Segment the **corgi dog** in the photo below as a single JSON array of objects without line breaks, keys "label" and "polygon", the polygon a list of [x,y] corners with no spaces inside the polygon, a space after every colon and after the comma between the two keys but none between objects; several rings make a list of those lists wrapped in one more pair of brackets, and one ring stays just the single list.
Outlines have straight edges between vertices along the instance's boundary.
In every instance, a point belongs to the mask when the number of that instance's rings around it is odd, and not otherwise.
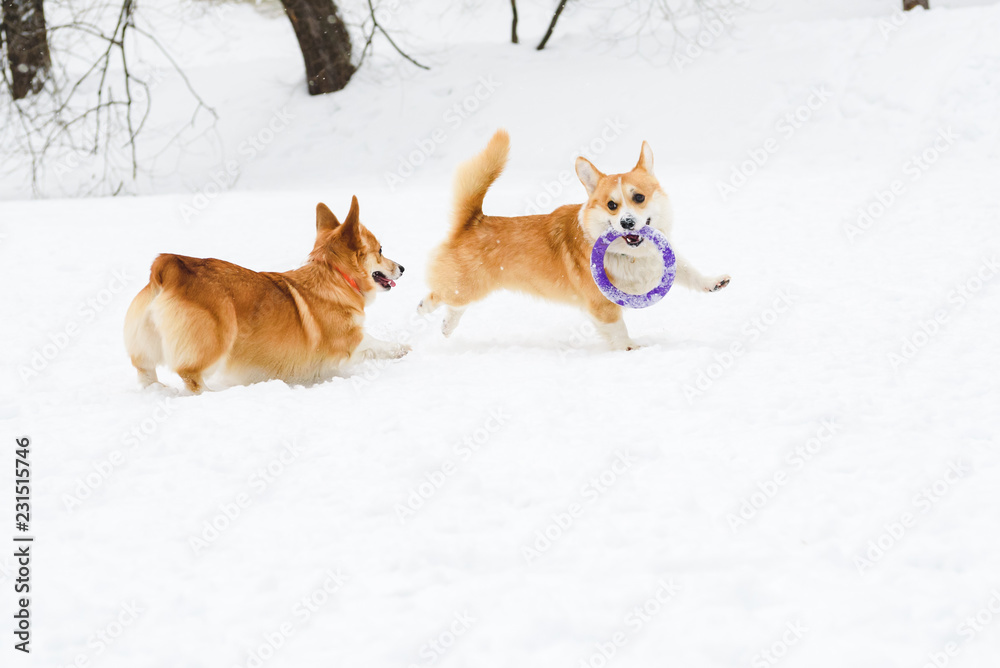
[{"label": "corgi dog", "polygon": [[[654,244],[631,232],[648,224],[670,239],[673,217],[670,202],[653,173],[653,155],[650,146],[644,141],[638,162],[629,173],[605,175],[583,156],[576,159],[576,172],[588,195],[587,203],[561,206],[549,214],[508,217],[485,215],[482,206],[487,191],[504,169],[509,151],[509,135],[499,129],[482,152],[458,168],[454,186],[454,209],[450,234],[432,255],[427,277],[432,291],[421,301],[417,311],[430,314],[442,304],[447,307],[441,331],[448,337],[455,329],[468,306],[502,287],[578,306],[589,313],[602,337],[615,349],[629,350],[638,347],[629,337],[623,318],[623,308],[605,297],[591,276],[590,259],[594,242],[611,227],[625,235],[609,244],[604,266],[611,281],[623,291],[642,295],[658,285],[663,272],[663,258]],[[675,282],[695,291],[715,292],[729,285],[729,275],[705,277],[677,253]]]},{"label": "corgi dog", "polygon": [[204,376],[217,370],[224,372],[230,382],[242,384],[278,378],[289,383],[311,383],[331,377],[344,362],[365,358],[397,358],[406,354],[410,347],[377,340],[364,332],[364,310],[379,292],[388,292],[404,272],[404,267],[384,256],[378,239],[360,223],[358,199],[354,197],[347,217],[342,224],[324,203],[317,204],[316,241],[305,265],[287,273],[257,272],[220,260],[161,254],[152,263],[149,284],[138,293],[127,311],[124,329],[125,345],[143,386],[157,382],[156,367],[165,364],[179,375],[192,393],[199,394],[205,387]]}]

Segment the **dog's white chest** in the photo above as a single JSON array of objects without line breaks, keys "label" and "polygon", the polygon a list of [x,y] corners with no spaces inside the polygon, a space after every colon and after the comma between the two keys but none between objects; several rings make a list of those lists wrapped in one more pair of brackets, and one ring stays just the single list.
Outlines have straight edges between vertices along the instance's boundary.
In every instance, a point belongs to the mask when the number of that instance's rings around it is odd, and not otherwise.
[{"label": "dog's white chest", "polygon": [[663,273],[663,260],[658,257],[642,257],[613,253],[607,253],[605,257],[605,268],[612,283],[621,290],[635,294],[644,294],[658,285]]}]

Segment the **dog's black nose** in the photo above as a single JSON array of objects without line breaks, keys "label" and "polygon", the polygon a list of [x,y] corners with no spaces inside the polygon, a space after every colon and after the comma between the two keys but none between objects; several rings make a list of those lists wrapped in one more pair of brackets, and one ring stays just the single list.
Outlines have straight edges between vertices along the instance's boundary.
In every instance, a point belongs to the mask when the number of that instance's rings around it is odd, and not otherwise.
[{"label": "dog's black nose", "polygon": [[630,218],[626,219],[620,220],[621,227],[626,230],[630,230],[634,229],[635,225],[635,220]]},{"label": "dog's black nose", "polygon": [[399,270],[401,276],[404,273],[405,269],[402,265],[397,265]]}]

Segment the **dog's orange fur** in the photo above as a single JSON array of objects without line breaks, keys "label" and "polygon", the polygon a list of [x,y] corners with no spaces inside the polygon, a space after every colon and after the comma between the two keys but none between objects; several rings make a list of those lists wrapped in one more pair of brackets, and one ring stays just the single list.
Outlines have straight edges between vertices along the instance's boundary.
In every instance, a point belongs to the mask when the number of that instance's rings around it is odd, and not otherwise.
[{"label": "dog's orange fur", "polygon": [[[348,217],[342,225],[324,204],[317,205],[317,236],[307,264],[288,272],[257,272],[217,259],[204,259],[168,254],[159,255],[152,264],[149,284],[136,296],[126,314],[125,345],[143,384],[157,382],[156,366],[163,363],[178,373],[194,394],[204,389],[204,374],[220,366],[240,383],[277,378],[293,383],[320,380],[357,352],[366,336],[363,331],[364,309],[379,287],[371,276],[375,270],[397,279],[403,268],[382,256],[378,239],[360,223],[358,201],[354,197]],[[405,353],[405,349],[378,342],[384,348],[375,350],[394,357]],[[345,275],[356,281],[357,289],[351,285]]]},{"label": "dog's orange fur", "polygon": [[608,300],[599,290],[590,273],[589,258],[593,240],[588,239],[578,220],[581,204],[561,206],[550,214],[515,217],[488,216],[483,213],[482,206],[487,190],[503,171],[509,150],[509,135],[501,130],[495,134],[483,152],[461,166],[456,174],[454,211],[451,234],[432,256],[428,276],[431,292],[422,303],[422,310],[429,311],[442,304],[460,309],[502,288],[530,293],[542,297],[583,307],[599,322],[610,323],[620,319],[622,308]]}]

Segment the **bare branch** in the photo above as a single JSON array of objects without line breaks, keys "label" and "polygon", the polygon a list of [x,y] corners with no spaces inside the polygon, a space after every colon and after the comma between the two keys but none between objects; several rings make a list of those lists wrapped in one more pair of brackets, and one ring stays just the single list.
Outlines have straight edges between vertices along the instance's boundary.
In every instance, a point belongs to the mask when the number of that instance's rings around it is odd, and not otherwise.
[{"label": "bare branch", "polygon": [[370,47],[375,33],[378,32],[382,34],[393,48],[405,59],[414,65],[425,70],[429,70],[429,67],[420,63],[403,51],[396,43],[385,29],[379,22],[376,16],[376,10],[372,0],[368,0],[369,13],[372,24],[372,28],[366,40],[366,43],[359,61],[359,67]]}]

